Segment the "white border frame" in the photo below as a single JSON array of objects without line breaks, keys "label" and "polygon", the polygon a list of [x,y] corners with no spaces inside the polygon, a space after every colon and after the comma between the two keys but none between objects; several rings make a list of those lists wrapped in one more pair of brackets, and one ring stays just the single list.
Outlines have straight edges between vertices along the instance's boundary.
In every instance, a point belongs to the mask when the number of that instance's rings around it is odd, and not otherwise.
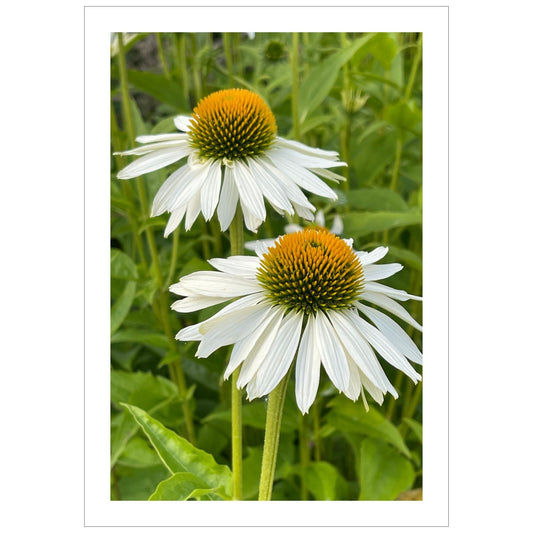
[{"label": "white border frame", "polygon": [[[448,7],[370,7],[324,6],[278,7],[270,6],[94,7],[85,7],[85,328],[85,526],[448,526],[448,520],[448,124]],[[347,31],[354,32],[391,31],[424,33],[423,65],[424,81],[424,356],[424,502],[114,502],[109,500],[109,258],[109,37],[111,31],[190,32],[228,31],[328,32]]]}]

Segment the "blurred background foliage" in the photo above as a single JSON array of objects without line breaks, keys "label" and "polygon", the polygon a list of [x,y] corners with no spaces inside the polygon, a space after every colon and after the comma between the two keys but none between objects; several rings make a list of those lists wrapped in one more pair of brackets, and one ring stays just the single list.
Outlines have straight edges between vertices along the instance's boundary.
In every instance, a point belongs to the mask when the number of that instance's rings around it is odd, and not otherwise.
[{"label": "blurred background foliage", "polygon": [[[353,238],[355,248],[364,250],[383,245],[389,246],[388,262],[399,261],[405,268],[387,281],[389,285],[422,296],[422,35],[414,33],[188,34],[164,33],[160,34],[123,34],[123,46],[111,35],[111,153],[134,147],[136,135],[175,132],[173,116],[190,113],[199,100],[213,91],[233,87],[246,88],[261,95],[274,112],[280,136],[338,152],[349,167],[343,169],[346,181],[337,186],[338,202],[312,196],[311,201],[325,213],[328,228],[337,214],[344,224],[343,237]],[[129,162],[128,157],[111,157],[111,499],[120,500],[173,499],[219,499],[225,495],[202,488],[197,476],[185,463],[175,471],[162,461],[161,453],[141,423],[164,426],[193,445],[194,464],[231,466],[230,384],[222,379],[229,353],[227,347],[201,361],[193,358],[197,343],[177,343],[172,337],[183,327],[212,315],[217,308],[181,315],[170,311],[169,285],[190,272],[211,269],[206,259],[230,256],[228,235],[221,233],[216,219],[206,223],[200,217],[189,232],[179,229],[167,239],[162,238],[168,215],[150,218],[149,211],[153,197],[173,168],[166,168],[135,180],[118,181],[115,174]],[[368,413],[360,400],[355,404],[337,392],[324,374],[321,379],[319,393],[309,415],[301,416],[294,401],[294,384],[290,383],[284,412],[273,499],[364,500],[421,499],[422,475],[422,383],[414,386],[403,374],[381,360],[387,374],[401,395],[397,401],[388,396],[382,406],[371,404]],[[243,395],[244,499],[257,499],[266,409],[265,399],[248,402]],[[257,235],[245,232],[245,240],[282,235],[287,221],[272,210]],[[404,305],[416,320],[422,323],[422,305],[411,300]],[[421,349],[421,335],[406,324],[402,324]],[[170,491],[165,483],[171,474],[181,482]],[[185,446],[185,441],[172,437],[172,446]]]}]

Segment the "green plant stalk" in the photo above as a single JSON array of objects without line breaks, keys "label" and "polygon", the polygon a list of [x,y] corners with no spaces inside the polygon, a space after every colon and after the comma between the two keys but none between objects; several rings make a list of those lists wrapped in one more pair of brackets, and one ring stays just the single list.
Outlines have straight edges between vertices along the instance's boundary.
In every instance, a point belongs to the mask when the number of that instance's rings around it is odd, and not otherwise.
[{"label": "green plant stalk", "polygon": [[229,88],[234,88],[233,69],[233,63],[231,41],[231,34],[224,31],[223,36],[223,45],[225,56],[228,74],[228,78]]},{"label": "green plant stalk", "polygon": [[[138,229],[137,221],[131,213],[126,212],[126,217],[130,226],[133,237],[134,246],[138,251],[143,273],[148,273],[148,267],[144,249]],[[118,143],[118,127],[114,110],[111,104],[111,129],[112,141],[114,148],[118,151],[122,151],[123,147]],[[119,180],[121,189],[124,195],[130,204],[134,205],[133,193],[131,187],[131,185],[128,180]],[[116,162],[120,170],[124,165],[120,159]],[[133,250],[130,256],[134,257]]]},{"label": "green plant stalk", "polygon": [[300,127],[298,94],[299,78],[298,60],[299,40],[299,33],[292,33],[292,52],[291,56],[292,74],[292,114],[294,138],[296,140],[300,140]]},{"label": "green plant stalk", "polygon": [[[159,292],[159,296],[154,303],[154,305],[160,304],[159,315],[164,330],[169,342],[170,351],[175,352],[175,342],[168,316],[169,303],[168,292],[165,288],[152,228],[148,226],[145,230]],[[135,137],[132,113],[130,103],[125,55],[123,44],[123,37],[120,32],[118,36],[119,50],[119,69],[122,101],[127,134],[131,145],[133,146]],[[184,400],[182,405],[187,431],[187,436],[191,443],[194,443],[194,427],[192,413],[188,400]],[[177,379],[177,384],[181,393],[185,399],[187,392],[187,388],[184,371],[179,359],[174,362]],[[142,180],[137,179],[139,199],[141,204],[141,211],[144,218],[148,212],[148,205]]]},{"label": "green plant stalk", "polygon": [[202,85],[200,76],[199,69],[196,64],[198,60],[197,56],[196,35],[195,33],[191,34],[191,45],[193,61],[192,70],[195,98],[197,103],[201,100],[203,93]]},{"label": "green plant stalk", "polygon": [[300,464],[302,468],[301,484],[300,489],[300,497],[301,501],[306,501],[308,498],[308,493],[303,478],[303,472],[309,463],[310,461],[310,456],[308,444],[307,433],[306,420],[304,416],[300,413],[298,414],[299,420],[299,444]]},{"label": "green plant stalk", "polygon": [[178,257],[179,243],[179,233],[180,229],[179,226],[174,231],[172,235],[172,244],[171,257],[168,274],[164,286],[167,287],[172,283],[176,267]]},{"label": "green plant stalk", "polygon": [[[232,374],[231,387],[231,402],[232,424],[232,460],[233,482],[233,500],[242,500],[242,403],[241,392],[237,387],[237,382],[240,372],[239,368]],[[239,204],[230,226],[230,238],[231,256],[244,254],[244,235],[242,210]]]},{"label": "green plant stalk", "polygon": [[165,55],[162,39],[162,34],[157,31],[156,36],[157,47],[159,59],[162,66],[163,72],[166,78],[170,80],[170,73]]},{"label": "green plant stalk", "polygon": [[405,93],[405,98],[406,100],[410,98],[413,86],[416,78],[416,74],[422,57],[422,34],[420,34],[417,44],[416,53],[412,64],[409,78],[406,86]]},{"label": "green plant stalk", "polygon": [[283,409],[287,387],[290,376],[290,372],[288,372],[278,385],[269,395],[266,419],[265,436],[259,487],[259,501],[269,501],[271,498],[277,457]]},{"label": "green plant stalk", "polygon": [[176,56],[177,56],[183,92],[186,101],[189,105],[190,100],[189,87],[189,82],[187,69],[186,50],[185,36],[183,34],[179,34],[178,36],[174,34],[174,41],[176,49]]}]

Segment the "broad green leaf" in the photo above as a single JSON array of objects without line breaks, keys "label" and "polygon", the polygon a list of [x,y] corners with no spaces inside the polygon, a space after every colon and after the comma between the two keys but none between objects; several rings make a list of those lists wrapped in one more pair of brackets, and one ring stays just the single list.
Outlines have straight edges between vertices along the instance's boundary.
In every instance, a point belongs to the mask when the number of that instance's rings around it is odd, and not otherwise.
[{"label": "broad green leaf", "polygon": [[416,209],[405,212],[355,212],[349,213],[343,217],[344,231],[344,236],[351,236],[358,238],[373,232],[387,230],[393,228],[421,224],[422,222],[422,214],[420,210]]},{"label": "broad green leaf", "polygon": [[136,468],[144,468],[159,465],[160,463],[159,458],[152,448],[150,447],[145,439],[140,437],[133,437],[128,442],[118,462],[120,465]]},{"label": "broad green leaf", "polygon": [[321,61],[318,65],[311,69],[308,75],[300,87],[298,96],[299,100],[299,117],[301,122],[326,98],[334,84],[338,74],[343,65],[352,58],[355,53],[366,45],[375,35],[369,34],[355,40],[351,45],[335,53]]},{"label": "broad green leaf", "polygon": [[422,260],[419,255],[412,251],[394,246],[389,245],[389,255],[398,259],[404,266],[408,266],[417,270],[420,271],[422,270]]},{"label": "broad green leaf", "polygon": [[346,197],[349,205],[356,209],[374,211],[391,211],[402,212],[408,210],[408,206],[399,194],[389,189],[378,188],[374,189],[363,189],[350,190],[345,192]]},{"label": "broad green leaf", "polygon": [[[154,501],[185,501],[194,498],[199,499],[203,496],[210,495],[214,496],[218,494],[218,487],[210,487],[201,479],[189,472],[179,472],[174,474],[169,478],[159,483],[154,493],[150,496],[149,500]],[[201,499],[216,499],[211,497]]]},{"label": "broad green leaf", "polygon": [[144,71],[128,70],[128,81],[136,88],[141,91],[149,94],[161,102],[168,104],[177,110],[186,111],[188,106],[186,105],[182,89],[180,85],[174,81],[169,79],[162,75]]},{"label": "broad green leaf", "polygon": [[385,443],[367,437],[362,443],[360,455],[360,475],[361,491],[358,500],[394,500],[402,492],[411,488],[415,478],[415,473],[411,462]]},{"label": "broad green leaf", "polygon": [[212,455],[208,454],[202,450],[196,448],[185,439],[165,427],[161,423],[150,416],[143,409],[127,404],[122,404],[128,409],[147,436],[163,463],[172,474],[180,472],[187,472],[195,475],[210,487],[220,487],[221,493],[228,497],[232,494],[232,475],[230,470],[227,466],[217,464]]},{"label": "broad green leaf", "polygon": [[142,344],[148,346],[154,346],[165,349],[168,348],[169,342],[166,335],[147,330],[139,329],[124,328],[114,333],[111,337],[111,343],[129,342]]},{"label": "broad green leaf", "polygon": [[385,110],[385,119],[398,128],[404,130],[409,131],[418,135],[420,133],[416,128],[420,123],[422,119],[422,112],[413,100],[406,101],[401,101],[388,106]]},{"label": "broad green leaf", "polygon": [[396,42],[388,33],[380,33],[368,44],[368,52],[374,56],[383,66],[386,70],[390,70],[392,62],[398,51]]},{"label": "broad green leaf", "polygon": [[350,148],[354,154],[350,163],[355,174],[357,186],[362,186],[369,183],[385,169],[389,165],[393,164],[395,152],[398,132],[389,126],[389,129],[382,133],[379,130],[368,136],[362,141],[357,143],[357,138],[354,138]]},{"label": "broad green leaf", "polygon": [[391,444],[409,458],[410,452],[405,443],[398,429],[377,410],[370,406],[368,413],[361,402],[354,402],[342,396],[337,396],[328,405],[331,409],[327,416],[327,422],[341,432],[361,434],[381,440]]},{"label": "broad green leaf", "polygon": [[111,309],[111,323],[110,332],[112,334],[118,329],[125,319],[135,298],[136,286],[136,281],[128,281],[125,285],[124,289],[118,299],[116,300]]},{"label": "broad green leaf", "polygon": [[313,462],[305,466],[302,472],[304,482],[306,487],[311,493],[316,500],[326,501],[330,501],[342,499],[347,489],[346,481],[342,477],[336,468],[328,462],[320,461],[322,462]]},{"label": "broad green leaf", "polygon": [[402,422],[403,422],[410,428],[417,439],[421,444],[422,442],[423,434],[422,425],[418,421],[408,418],[403,418]]},{"label": "broad green leaf", "polygon": [[136,266],[133,260],[125,253],[113,247],[111,250],[110,269],[111,278],[115,279],[136,280],[138,277]]},{"label": "broad green leaf", "polygon": [[120,465],[116,465],[115,473],[118,478],[118,493],[121,500],[130,501],[146,501],[153,492],[155,487],[168,476],[168,472],[160,463],[156,466],[141,468],[134,468],[124,467]]}]

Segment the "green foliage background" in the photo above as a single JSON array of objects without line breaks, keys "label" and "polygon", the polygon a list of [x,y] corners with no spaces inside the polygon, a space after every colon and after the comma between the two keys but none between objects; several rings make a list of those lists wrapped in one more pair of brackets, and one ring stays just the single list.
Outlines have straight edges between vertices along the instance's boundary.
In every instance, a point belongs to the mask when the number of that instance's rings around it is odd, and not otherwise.
[{"label": "green foliage background", "polygon": [[[398,261],[406,267],[388,281],[391,286],[422,295],[422,34],[173,34],[126,34],[121,55],[115,35],[111,49],[111,152],[133,148],[136,135],[174,131],[173,116],[190,113],[200,98],[222,88],[241,87],[259,93],[270,106],[277,120],[279,135],[340,153],[340,158],[348,163],[345,183],[338,185],[338,202],[311,197],[313,204],[325,212],[328,227],[336,213],[342,217],[345,237],[353,238],[355,247],[363,250],[386,244],[389,248],[388,262]],[[200,217],[189,232],[178,230],[167,239],[162,238],[168,216],[148,217],[153,197],[172,169],[166,168],[131,181],[118,181],[115,174],[129,162],[128,158],[111,156],[111,498],[116,500],[177,499],[231,499],[230,385],[222,379],[228,356],[226,348],[201,361],[194,358],[195,343],[178,343],[172,339],[177,331],[214,313],[213,309],[180,315],[170,311],[169,285],[190,272],[211,269],[206,259],[229,256],[229,236],[221,233],[216,220],[206,223]],[[420,499],[422,482],[422,383],[414,386],[401,372],[381,362],[400,395],[398,401],[388,396],[382,406],[371,404],[367,413],[361,401],[354,403],[338,393],[323,374],[317,399],[306,417],[299,414],[294,397],[294,384],[290,382],[284,412],[273,499],[362,500]],[[257,499],[266,409],[265,400],[243,401],[244,499]],[[272,210],[256,236],[246,231],[245,240],[279,236],[288,222]],[[421,323],[422,306],[419,302],[406,302],[407,310]],[[421,349],[421,334],[402,324]]]}]

